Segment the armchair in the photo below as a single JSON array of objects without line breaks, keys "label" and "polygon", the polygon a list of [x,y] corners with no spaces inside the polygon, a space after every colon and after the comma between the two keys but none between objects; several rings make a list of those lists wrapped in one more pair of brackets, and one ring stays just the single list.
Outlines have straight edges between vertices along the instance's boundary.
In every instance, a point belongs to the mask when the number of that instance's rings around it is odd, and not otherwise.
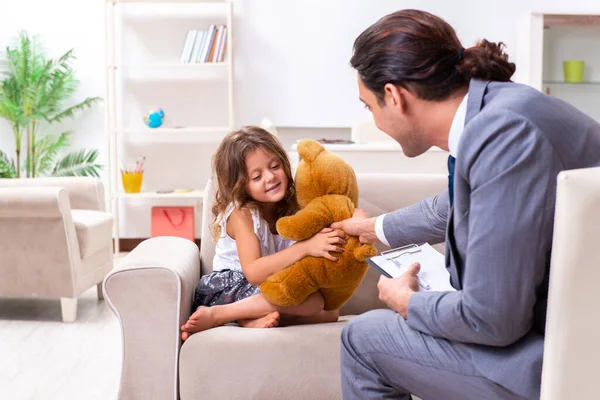
[{"label": "armchair", "polygon": [[551,261],[541,394],[541,400],[578,399],[589,399],[598,398],[597,375],[597,361],[600,356],[600,348],[598,341],[600,326],[596,318],[598,301],[597,286],[600,279],[600,256],[596,248],[600,239],[600,168],[586,168],[561,172],[558,177],[553,243]]},{"label": "armchair", "polygon": [[102,300],[101,282],[113,266],[112,241],[112,215],[106,212],[103,184],[95,178],[75,177],[60,178],[10,179],[0,179],[0,296],[24,298],[60,298],[63,322],[71,322],[76,319],[77,297],[92,286],[97,284],[98,296]]}]

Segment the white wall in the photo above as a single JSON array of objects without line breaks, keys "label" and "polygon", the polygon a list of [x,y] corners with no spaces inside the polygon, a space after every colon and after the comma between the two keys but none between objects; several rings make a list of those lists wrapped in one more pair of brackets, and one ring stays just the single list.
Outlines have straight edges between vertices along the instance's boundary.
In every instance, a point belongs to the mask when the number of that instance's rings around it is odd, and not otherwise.
[{"label": "white wall", "polygon": [[[14,41],[19,30],[26,30],[31,34],[39,34],[49,54],[56,56],[62,55],[71,48],[75,48],[77,57],[74,67],[81,82],[79,91],[73,101],[80,101],[89,96],[104,96],[105,87],[104,48],[104,2],[99,0],[84,2],[73,0],[61,0],[54,2],[35,0],[21,0],[17,2],[4,3],[0,15],[0,51],[4,53],[6,46]],[[101,149],[102,162],[106,160],[103,105],[100,105],[64,128],[77,130],[72,139],[73,148],[87,147]],[[14,148],[12,135],[9,125],[0,120],[0,149],[12,152]]]},{"label": "white wall", "polygon": [[[240,110],[241,120],[255,120],[263,114],[269,115],[276,125],[347,127],[360,115],[367,115],[357,100],[355,72],[349,67],[353,43],[358,34],[381,17],[402,7],[423,9],[441,16],[454,26],[464,46],[469,47],[482,37],[492,41],[504,41],[511,57],[517,54],[519,28],[523,15],[533,10],[542,10],[546,12],[600,12],[600,2],[591,0],[551,1],[532,0],[482,1],[383,0],[371,1],[359,0],[299,1],[263,0],[240,0],[244,22],[239,24],[239,52],[247,79],[240,82],[244,94],[253,93],[255,98]],[[520,70],[515,79],[520,78]]]},{"label": "white wall", "polygon": [[[354,36],[378,18],[399,8],[421,8],[439,15],[452,23],[466,48],[479,38],[506,42],[511,58],[517,54],[520,28],[524,15],[531,11],[566,13],[600,13],[600,2],[588,0],[525,0],[485,1],[407,0],[400,2],[393,0],[332,0],[325,2],[317,0],[234,0],[235,103],[238,124],[257,123],[264,115],[272,118],[277,125],[283,142],[288,145],[301,137],[349,137],[349,126],[352,118],[367,115],[358,101],[354,75],[348,66]],[[21,28],[41,35],[50,53],[57,56],[74,47],[78,58],[74,65],[82,84],[75,100],[98,95],[105,97],[105,59],[104,0],[20,0],[11,2],[0,12],[0,48],[4,48]],[[131,143],[126,146],[128,158],[143,154],[148,157],[148,168],[155,172],[146,180],[151,189],[171,186],[203,186],[213,148],[200,144],[192,145],[150,146]],[[187,27],[173,22],[163,22],[174,27],[163,32],[155,30],[152,20],[138,20],[130,24],[132,36],[123,43],[138,49],[144,57],[178,54]],[[144,106],[160,102],[161,96],[171,109],[166,111],[169,115],[184,118],[189,114],[181,111],[190,105],[189,97],[179,96],[168,82],[149,93],[144,85],[128,82],[127,91],[136,95],[124,101],[124,121],[139,123]],[[104,106],[100,105],[74,122],[73,148],[97,148],[101,150],[100,162],[106,163],[106,137],[104,129]],[[126,218],[121,225],[125,237],[143,237],[149,234],[148,216],[150,204],[126,206]],[[0,148],[12,153],[12,135],[8,125],[0,121]],[[318,56],[307,62],[308,43]],[[217,103],[224,100],[215,94],[212,99]],[[185,93],[193,88],[179,84]],[[216,109],[214,118],[220,118]],[[517,58],[517,81],[519,71]],[[160,19],[155,21],[158,28]]]}]

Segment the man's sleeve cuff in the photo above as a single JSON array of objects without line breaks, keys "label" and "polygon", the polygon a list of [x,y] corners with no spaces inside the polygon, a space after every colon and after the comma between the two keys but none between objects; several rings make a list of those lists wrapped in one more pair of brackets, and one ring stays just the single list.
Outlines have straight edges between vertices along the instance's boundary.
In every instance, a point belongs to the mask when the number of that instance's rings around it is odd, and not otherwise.
[{"label": "man's sleeve cuff", "polygon": [[388,246],[390,246],[388,241],[384,234],[383,223],[384,217],[388,214],[383,214],[376,218],[375,225],[375,233],[379,241]]}]

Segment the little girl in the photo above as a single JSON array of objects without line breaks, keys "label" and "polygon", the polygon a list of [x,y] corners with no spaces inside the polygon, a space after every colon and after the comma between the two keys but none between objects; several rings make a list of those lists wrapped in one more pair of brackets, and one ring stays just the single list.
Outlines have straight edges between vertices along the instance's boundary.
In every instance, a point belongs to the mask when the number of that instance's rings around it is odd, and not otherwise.
[{"label": "little girl", "polygon": [[286,317],[287,323],[309,323],[337,321],[338,311],[323,312],[323,298],[319,292],[312,294],[302,304],[292,307],[279,307],[270,303],[260,294],[258,286],[269,276],[290,266],[305,256],[323,257],[338,261],[330,252],[341,252],[345,241],[343,232],[325,229],[310,239],[296,243],[284,239],[277,235],[275,226],[278,219],[295,213],[298,209],[290,163],[286,153],[277,138],[261,128],[248,126],[225,136],[213,159],[217,189],[212,211],[215,218],[212,224],[213,238],[217,241],[212,273],[202,277],[195,291],[194,306],[196,310],[181,328],[184,341],[193,333],[235,321],[241,326],[269,328],[279,325],[279,317]]}]

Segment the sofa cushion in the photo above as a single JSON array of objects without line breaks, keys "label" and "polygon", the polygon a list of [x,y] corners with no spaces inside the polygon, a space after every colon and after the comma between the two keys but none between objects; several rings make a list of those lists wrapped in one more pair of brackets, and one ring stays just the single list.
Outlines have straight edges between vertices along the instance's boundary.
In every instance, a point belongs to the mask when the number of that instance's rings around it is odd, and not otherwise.
[{"label": "sofa cushion", "polygon": [[340,343],[341,331],[350,317],[345,317],[336,323],[304,325],[265,329],[250,329],[233,326],[226,326],[212,329],[192,335],[182,346],[179,364],[180,394],[181,400],[201,399],[337,399],[341,399],[340,358]]},{"label": "sofa cushion", "polygon": [[112,232],[113,218],[110,213],[90,210],[72,209],[72,217],[76,230],[80,250],[81,258],[83,259],[111,245],[112,237]]}]

